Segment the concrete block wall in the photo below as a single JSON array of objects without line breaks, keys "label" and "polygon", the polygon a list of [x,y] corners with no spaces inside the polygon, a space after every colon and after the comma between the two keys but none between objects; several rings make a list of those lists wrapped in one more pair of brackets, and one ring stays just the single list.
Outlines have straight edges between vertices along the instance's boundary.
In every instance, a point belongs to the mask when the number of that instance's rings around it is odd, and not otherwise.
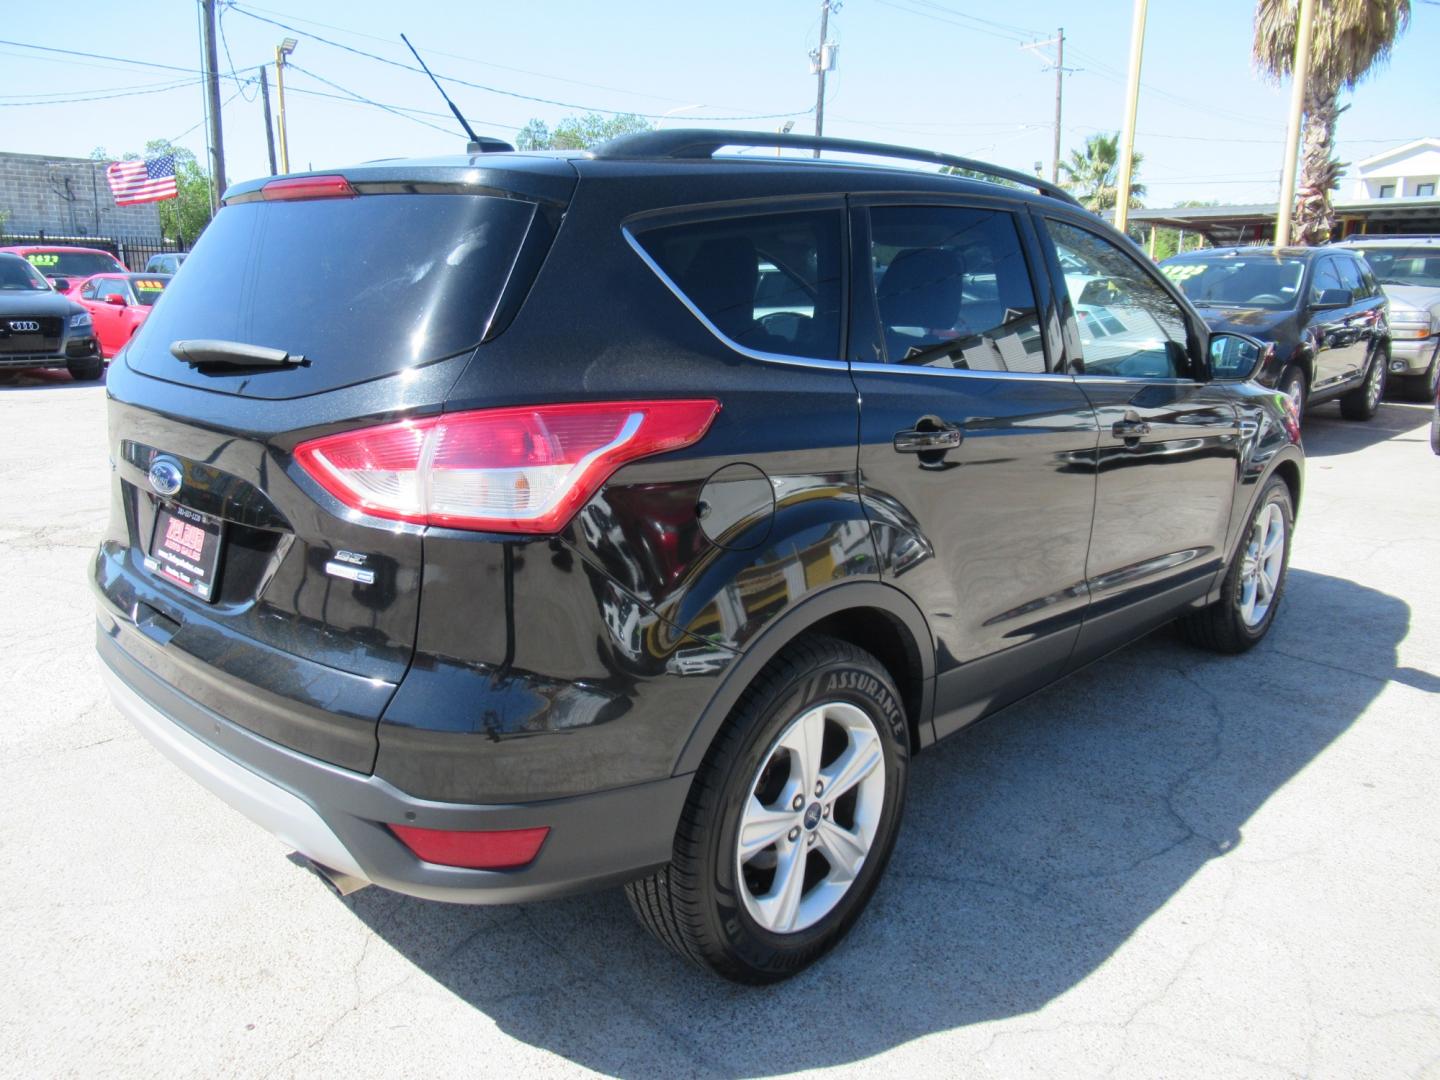
[{"label": "concrete block wall", "polygon": [[28,235],[43,229],[46,235],[76,237],[124,235],[139,238],[162,238],[157,203],[116,207],[104,173],[108,163],[82,159],[0,152],[0,210],[9,213],[2,232]]}]

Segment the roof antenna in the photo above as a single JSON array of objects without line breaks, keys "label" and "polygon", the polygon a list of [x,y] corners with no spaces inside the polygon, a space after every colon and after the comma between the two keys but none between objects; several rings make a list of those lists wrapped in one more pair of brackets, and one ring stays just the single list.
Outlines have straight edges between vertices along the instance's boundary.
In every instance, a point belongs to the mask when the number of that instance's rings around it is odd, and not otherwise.
[{"label": "roof antenna", "polygon": [[430,79],[469,138],[466,152],[470,154],[513,151],[514,147],[502,140],[489,137],[477,136],[458,108],[449,97],[405,34],[401,32],[400,37]]}]

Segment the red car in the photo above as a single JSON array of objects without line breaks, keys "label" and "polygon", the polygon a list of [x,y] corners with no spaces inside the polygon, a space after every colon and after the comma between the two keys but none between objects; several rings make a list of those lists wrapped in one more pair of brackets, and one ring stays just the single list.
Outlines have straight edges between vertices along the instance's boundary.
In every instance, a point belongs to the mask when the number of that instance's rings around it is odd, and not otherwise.
[{"label": "red car", "polygon": [[171,275],[123,272],[100,274],[75,282],[66,295],[80,304],[90,312],[104,358],[113,358],[130,339],[149,314],[151,308],[171,279]]},{"label": "red car", "polygon": [[20,245],[0,248],[0,252],[8,252],[24,257],[43,274],[58,291],[65,292],[80,279],[103,273],[127,273],[128,269],[116,256],[105,250],[65,245]]}]

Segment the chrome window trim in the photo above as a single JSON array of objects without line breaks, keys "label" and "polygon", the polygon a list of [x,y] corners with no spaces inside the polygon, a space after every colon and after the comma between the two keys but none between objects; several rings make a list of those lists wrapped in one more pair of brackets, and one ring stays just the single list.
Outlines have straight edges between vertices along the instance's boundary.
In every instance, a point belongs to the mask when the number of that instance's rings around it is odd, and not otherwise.
[{"label": "chrome window trim", "polygon": [[1023,372],[1003,370],[991,370],[936,368],[923,365],[909,365],[895,363],[851,362],[851,370],[857,373],[888,374],[924,374],[942,377],[959,377],[1073,383],[1076,377],[1067,374],[1055,372]]},{"label": "chrome window trim", "polygon": [[849,370],[850,364],[843,360],[815,358],[771,353],[746,347],[728,338],[688,297],[641,245],[627,225],[621,231],[626,241],[645,264],[670,291],[713,336],[731,350],[753,359],[768,362],[809,368]]}]

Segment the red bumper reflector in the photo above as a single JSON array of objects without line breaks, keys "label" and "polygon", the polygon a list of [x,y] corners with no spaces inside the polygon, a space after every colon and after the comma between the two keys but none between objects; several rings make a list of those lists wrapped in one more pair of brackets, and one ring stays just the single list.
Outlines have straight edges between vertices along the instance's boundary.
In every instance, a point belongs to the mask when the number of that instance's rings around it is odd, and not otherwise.
[{"label": "red bumper reflector", "polygon": [[478,831],[440,830],[393,824],[388,827],[414,854],[424,861],[441,865],[478,869],[504,869],[526,865],[534,859],[549,832],[549,827]]},{"label": "red bumper reflector", "polygon": [[337,175],[318,175],[297,177],[270,181],[261,188],[261,197],[268,201],[310,199],[336,197],[353,197],[358,194],[345,177]]}]

